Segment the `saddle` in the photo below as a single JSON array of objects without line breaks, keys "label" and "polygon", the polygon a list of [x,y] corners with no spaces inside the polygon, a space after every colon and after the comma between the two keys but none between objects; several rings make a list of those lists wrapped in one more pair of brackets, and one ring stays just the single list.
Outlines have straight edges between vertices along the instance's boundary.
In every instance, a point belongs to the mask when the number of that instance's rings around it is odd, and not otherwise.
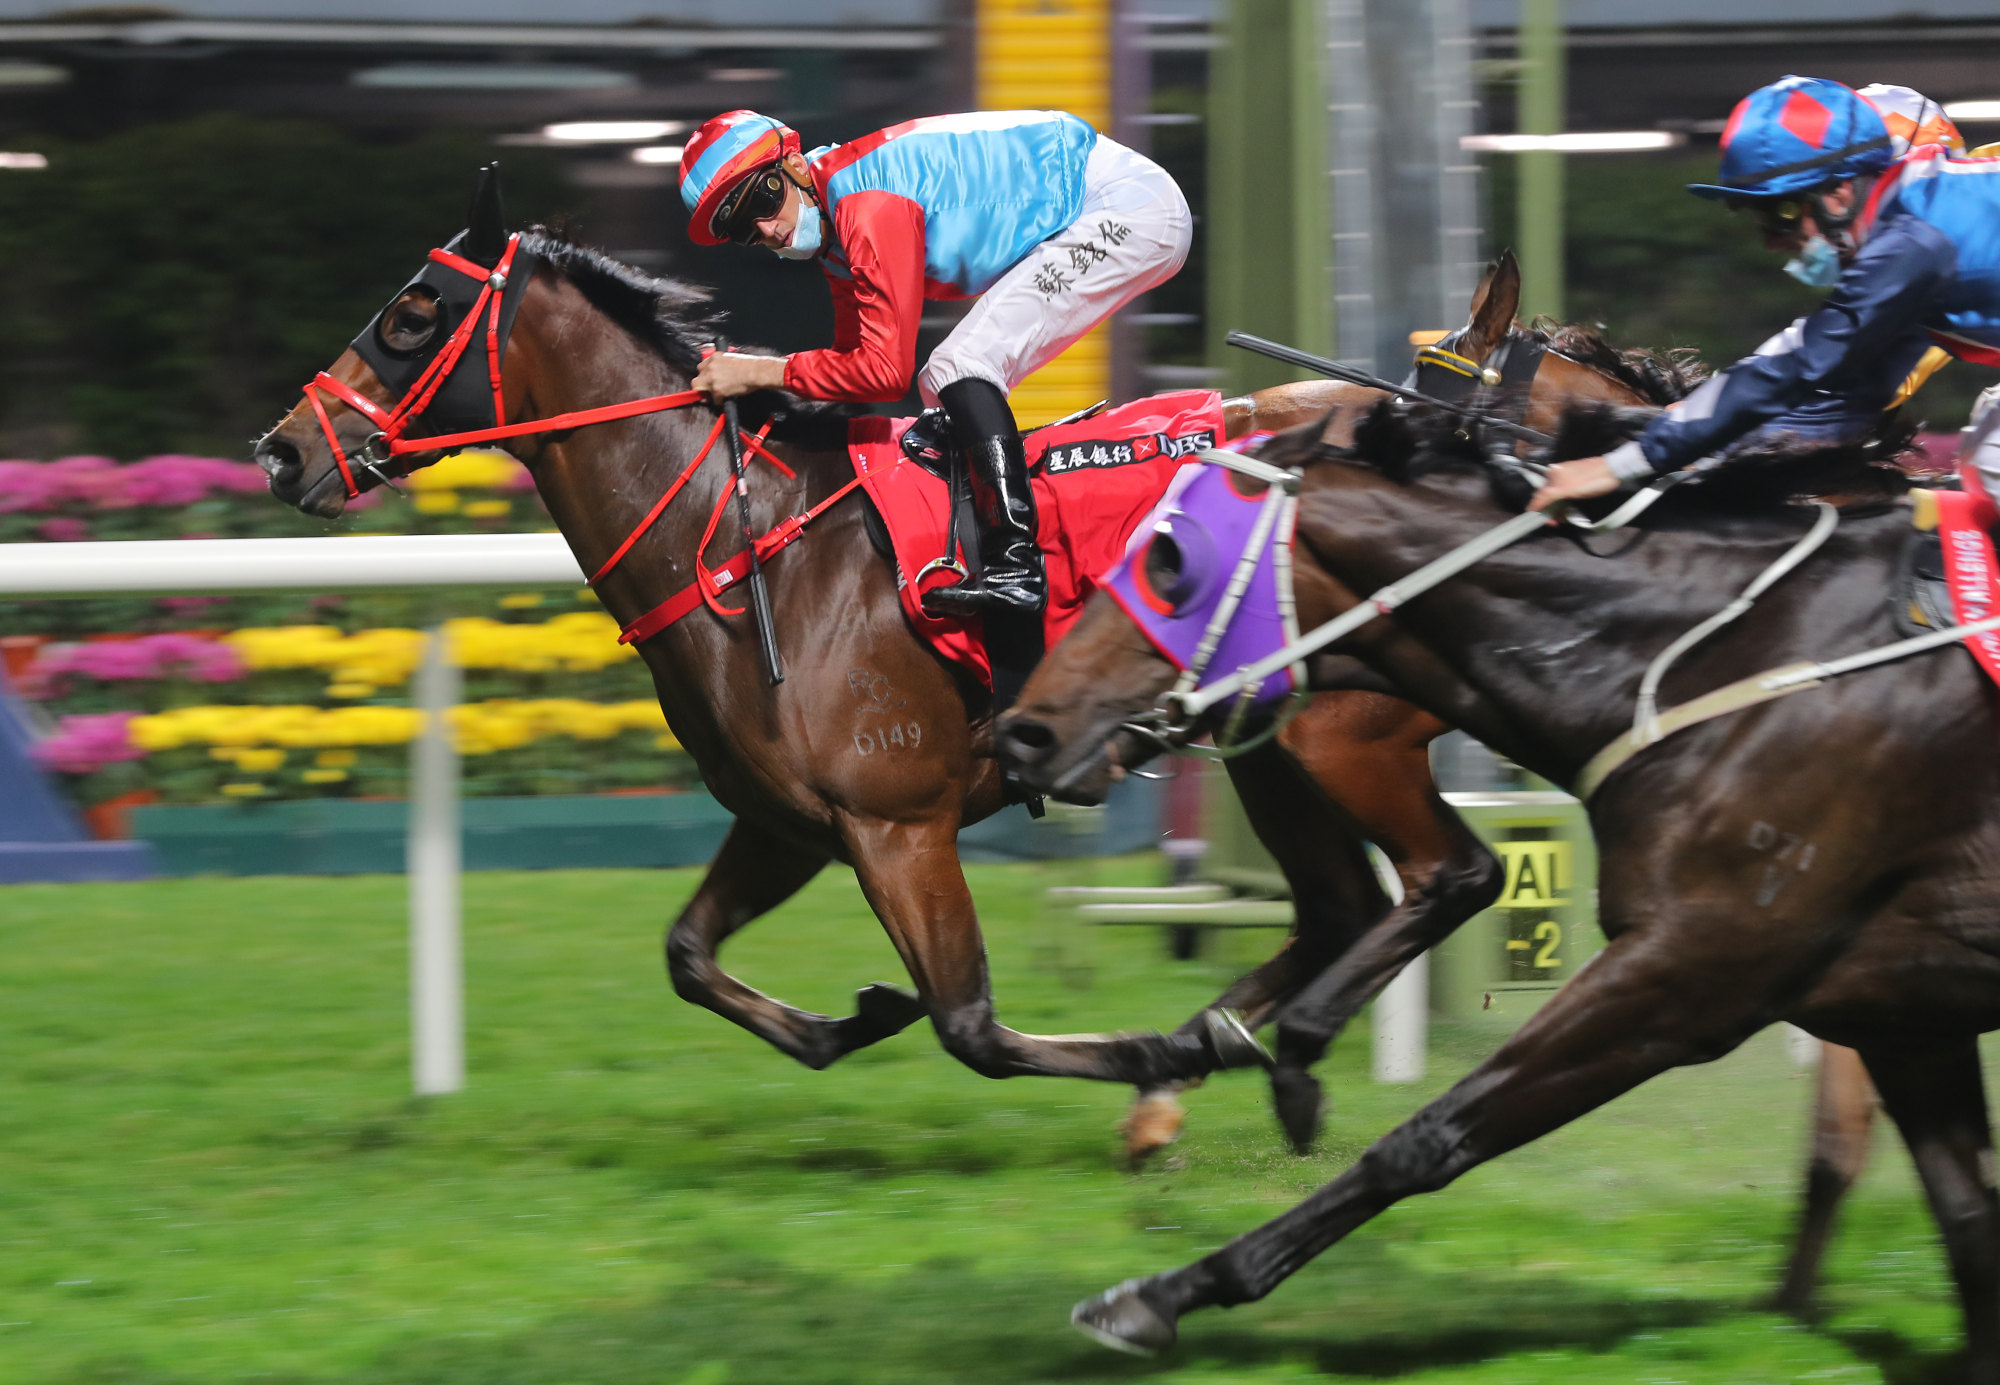
[{"label": "saddle", "polygon": [[[1092,411],[1024,433],[1049,590],[1043,635],[1050,646],[1068,630],[1097,586],[1096,579],[1122,555],[1126,539],[1155,505],[1180,467],[1224,436],[1222,397],[1214,391],[1182,391],[1145,398],[1101,413]],[[959,579],[954,563],[976,575],[976,530],[967,486],[954,497],[942,457],[906,455],[900,440],[916,420],[864,417],[850,421],[849,457],[875,512],[868,523],[872,542],[893,565],[905,617],[940,655],[969,669],[990,686],[991,674],[978,621],[939,620],[922,612],[921,591]]]}]

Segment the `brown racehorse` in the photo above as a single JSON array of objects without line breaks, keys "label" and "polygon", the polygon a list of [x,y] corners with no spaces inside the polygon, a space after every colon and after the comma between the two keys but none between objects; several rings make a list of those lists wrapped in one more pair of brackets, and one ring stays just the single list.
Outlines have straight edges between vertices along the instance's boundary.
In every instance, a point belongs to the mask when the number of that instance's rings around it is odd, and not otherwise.
[{"label": "brown racehorse", "polygon": [[[1949,651],[1837,679],[1682,731],[1626,762],[1589,803],[1601,855],[1600,918],[1610,945],[1491,1057],[1297,1208],[1186,1268],[1127,1283],[1078,1308],[1078,1324],[1110,1343],[1149,1351],[1170,1344],[1186,1311],[1255,1299],[1379,1212],[1564,1124],[1669,1067],[1712,1060],[1781,1018],[1858,1051],[1909,1147],[1941,1231],[1965,1315],[1971,1378],[2000,1380],[2000,1217],[1977,1036],[2000,1025],[2000,759],[1993,692],[1968,659]],[[1727,468],[1667,496],[1614,553],[1547,528],[1373,624],[1343,645],[1399,690],[1557,783],[1572,783],[1589,757],[1629,729],[1639,677],[1665,642],[1719,609],[1802,535],[1808,519],[1784,497],[1827,484],[1793,462]],[[1519,477],[1497,471],[1453,419],[1375,415],[1343,450],[1301,428],[1264,451],[1268,460],[1309,463],[1297,530],[1301,623],[1312,625],[1508,517],[1520,505]],[[1805,569],[1683,659],[1663,691],[1669,706],[1770,667],[1886,645],[1899,637],[1886,602],[1908,533],[1908,517],[1881,505],[1850,514]],[[1096,682],[1066,726],[1085,730],[1074,745],[1045,720],[1029,743],[1051,776],[1094,740],[1104,707],[1157,675],[1129,661],[1127,687],[1108,687],[1112,660],[1096,661]],[[1592,454],[1613,438],[1600,433],[1565,452]],[[1311,1052],[1290,1052],[1279,1017],[1279,1065]]]},{"label": "brown racehorse", "polygon": [[[748,624],[696,613],[640,643],[670,725],[736,821],[699,889],[670,930],[665,950],[674,987],[816,1069],[929,1015],[946,1049],[983,1075],[1074,1075],[1156,1089],[1265,1056],[1213,1006],[1174,1034],[1030,1036],[996,1021],[978,924],[955,852],[958,828],[996,810],[1004,800],[983,690],[934,656],[900,615],[891,567],[873,557],[859,500],[831,507],[768,572],[789,678],[779,690],[764,685]],[[645,276],[558,238],[538,234],[521,242],[536,259],[506,332],[500,410],[513,425],[683,390],[714,327],[695,290]],[[794,893],[832,858],[848,862],[919,989],[916,997],[879,983],[861,990],[855,1015],[837,1018],[805,1012],[746,986],[720,969],[715,955],[726,937]],[[701,450],[714,414],[697,406],[524,436],[510,444],[529,466],[550,511],[586,570],[596,570]],[[312,394],[257,445],[276,496],[323,518],[341,514],[348,494],[376,483],[363,461],[396,398],[358,351],[350,347]],[[1270,835],[1309,906],[1287,954],[1232,990],[1232,997],[1289,993],[1371,921],[1385,903],[1354,834],[1348,859],[1328,861],[1296,819]],[[683,490],[598,589],[609,611],[627,624],[691,582],[708,516],[717,512],[729,478],[720,460],[690,470]],[[751,488],[759,533],[831,496],[848,479],[843,417],[801,410],[771,438],[790,475],[761,467]],[[392,360],[420,359],[477,310],[450,321],[436,291],[409,288],[371,324],[372,346]],[[1299,384],[1233,404],[1232,428],[1275,427],[1320,414],[1352,393],[1348,386]],[[475,278],[498,265],[507,243],[494,192],[483,185],[460,265]],[[892,714],[903,736],[874,754],[860,752],[853,731]],[[441,455],[417,449],[391,464],[405,471]],[[1321,800],[1300,795],[1300,815],[1332,816]],[[482,358],[457,366],[484,375]]]}]

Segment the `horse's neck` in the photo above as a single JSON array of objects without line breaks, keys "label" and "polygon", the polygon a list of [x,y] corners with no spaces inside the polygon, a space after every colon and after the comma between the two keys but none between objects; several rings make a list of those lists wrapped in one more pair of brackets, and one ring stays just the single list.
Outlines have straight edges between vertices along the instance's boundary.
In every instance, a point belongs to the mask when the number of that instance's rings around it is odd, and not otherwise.
[{"label": "horse's neck", "polygon": [[[1717,518],[1712,529],[1676,524],[1639,533],[1598,535],[1584,542],[1548,533],[1496,555],[1397,612],[1397,625],[1430,655],[1384,671],[1406,684],[1415,699],[1548,777],[1562,779],[1630,724],[1639,683],[1651,662],[1671,641],[1732,602],[1750,582],[1801,537],[1808,515],[1795,522]],[[1689,696],[1798,658],[1821,657],[1864,648],[1883,603],[1847,610],[1811,600],[1833,575],[1885,592],[1887,547],[1874,532],[1838,537],[1805,569],[1768,593],[1751,613],[1685,655],[1667,688]],[[1336,578],[1358,590],[1373,590],[1505,519],[1498,511],[1428,496],[1414,506],[1373,505],[1340,541],[1323,547]]]},{"label": "horse's neck", "polygon": [[[626,624],[695,581],[703,533],[716,521],[706,560],[713,567],[743,547],[742,526],[733,505],[725,505],[731,478],[730,452],[723,438],[707,446],[717,415],[708,407],[692,405],[571,431],[528,451],[536,485],[585,572],[594,574],[640,526],[655,504],[687,473],[676,494],[603,581],[599,591],[612,613]],[[582,303],[574,290],[565,286],[532,304],[517,321],[509,362],[529,376],[527,416],[546,418],[576,410],[681,392],[688,382],[656,353]],[[753,527],[760,534],[803,507],[807,494],[826,491],[840,457],[779,446],[772,448],[796,473],[792,478],[750,452],[744,457]]]}]

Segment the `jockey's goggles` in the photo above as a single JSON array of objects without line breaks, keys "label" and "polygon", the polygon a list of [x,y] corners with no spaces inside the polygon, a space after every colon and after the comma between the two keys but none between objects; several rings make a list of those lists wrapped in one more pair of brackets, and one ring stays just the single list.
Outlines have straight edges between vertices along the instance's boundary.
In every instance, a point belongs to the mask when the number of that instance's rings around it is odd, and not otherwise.
[{"label": "jockey's goggles", "polygon": [[1807,209],[1805,201],[1797,197],[1735,199],[1728,204],[1731,210],[1748,214],[1760,231],[1766,235],[1778,238],[1787,238],[1795,234]]},{"label": "jockey's goggles", "polygon": [[724,199],[711,218],[710,230],[717,238],[741,245],[753,244],[758,234],[758,222],[777,215],[785,204],[790,182],[777,164],[745,177]]}]

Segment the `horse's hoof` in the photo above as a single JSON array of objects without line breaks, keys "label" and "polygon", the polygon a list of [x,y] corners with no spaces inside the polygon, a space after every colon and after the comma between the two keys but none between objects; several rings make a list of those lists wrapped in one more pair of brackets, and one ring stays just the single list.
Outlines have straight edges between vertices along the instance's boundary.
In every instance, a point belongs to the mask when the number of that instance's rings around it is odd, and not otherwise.
[{"label": "horse's hoof", "polygon": [[877,982],[860,989],[856,994],[856,1017],[873,1030],[885,1035],[897,1034],[926,1015],[927,1009],[919,997],[893,984]]},{"label": "horse's hoof", "polygon": [[1136,1279],[1125,1282],[1092,1299],[1080,1303],[1072,1311],[1071,1322],[1074,1327],[1107,1347],[1134,1355],[1151,1356],[1173,1347],[1177,1338],[1175,1324],[1156,1310],[1140,1296],[1138,1288],[1142,1281]]},{"label": "horse's hoof", "polygon": [[1225,1009],[1210,1009],[1203,1014],[1203,1036],[1205,1046],[1219,1068],[1227,1069],[1256,1066],[1270,1069],[1275,1061],[1269,1052],[1250,1032],[1237,1012]]},{"label": "horse's hoof", "polygon": [[1280,1123],[1295,1153],[1305,1155],[1311,1152],[1320,1132],[1324,1111],[1324,1097],[1321,1084],[1309,1071],[1295,1067],[1277,1067],[1270,1072],[1274,1108]]},{"label": "horse's hoof", "polygon": [[1120,1131],[1124,1138],[1126,1156],[1133,1167],[1139,1167],[1153,1154],[1173,1143],[1178,1139],[1187,1112],[1172,1090],[1142,1092],[1121,1123]]}]

